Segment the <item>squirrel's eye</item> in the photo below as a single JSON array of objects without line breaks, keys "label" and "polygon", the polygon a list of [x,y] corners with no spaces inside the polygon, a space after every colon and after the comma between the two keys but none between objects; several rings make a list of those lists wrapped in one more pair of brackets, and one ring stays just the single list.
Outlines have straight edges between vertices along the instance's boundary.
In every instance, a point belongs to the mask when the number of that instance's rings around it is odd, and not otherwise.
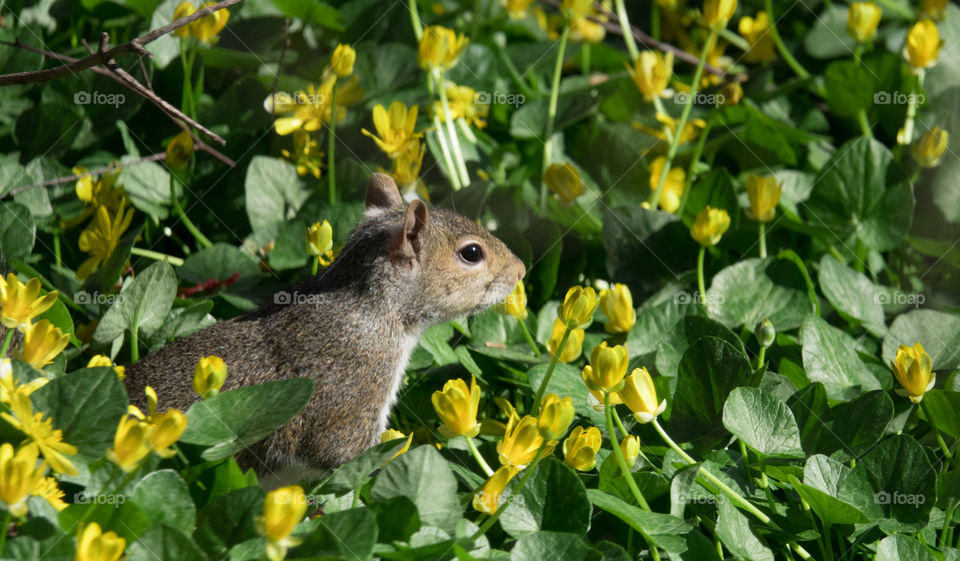
[{"label": "squirrel's eye", "polygon": [[471,243],[459,249],[458,252],[459,257],[465,262],[469,264],[475,264],[480,262],[484,256],[483,250],[479,244]]}]

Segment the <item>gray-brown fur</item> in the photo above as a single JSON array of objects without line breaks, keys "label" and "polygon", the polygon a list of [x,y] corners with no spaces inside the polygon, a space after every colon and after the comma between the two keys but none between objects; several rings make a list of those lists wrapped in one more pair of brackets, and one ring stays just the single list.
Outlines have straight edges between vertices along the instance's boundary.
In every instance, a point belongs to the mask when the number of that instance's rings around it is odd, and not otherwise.
[{"label": "gray-brown fur", "polygon": [[[406,210],[391,178],[376,173],[368,184],[367,214],[333,264],[315,277],[288,291],[300,297],[300,303],[268,305],[164,346],[129,369],[125,384],[134,404],[144,405],[144,386],[151,385],[160,396],[160,406],[185,409],[199,397],[192,390],[193,369],[200,358],[210,355],[221,356],[229,367],[224,390],[291,377],[307,376],[316,380],[315,392],[306,408],[286,426],[244,454],[245,463],[270,472],[293,464],[323,469],[339,465],[375,443],[384,429],[385,409],[392,404],[409,355],[419,335],[431,325],[482,310],[503,299],[525,273],[522,263],[498,240],[475,223],[450,211],[428,208],[416,200]],[[458,256],[458,249],[473,241],[483,248],[485,260],[471,267]]]}]

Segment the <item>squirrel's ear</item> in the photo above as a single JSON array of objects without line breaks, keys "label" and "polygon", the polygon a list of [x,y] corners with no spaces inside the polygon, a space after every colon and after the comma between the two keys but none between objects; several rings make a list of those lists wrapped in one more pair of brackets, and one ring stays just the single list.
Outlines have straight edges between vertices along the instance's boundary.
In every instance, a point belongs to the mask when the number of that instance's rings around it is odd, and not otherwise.
[{"label": "squirrel's ear", "polygon": [[374,173],[368,181],[365,200],[367,214],[380,212],[396,208],[403,207],[403,201],[396,184],[390,176],[382,173]]},{"label": "squirrel's ear", "polygon": [[410,268],[419,260],[421,252],[423,228],[427,225],[429,214],[426,204],[417,198],[408,206],[404,223],[402,229],[395,238],[392,249],[391,258],[394,263]]}]

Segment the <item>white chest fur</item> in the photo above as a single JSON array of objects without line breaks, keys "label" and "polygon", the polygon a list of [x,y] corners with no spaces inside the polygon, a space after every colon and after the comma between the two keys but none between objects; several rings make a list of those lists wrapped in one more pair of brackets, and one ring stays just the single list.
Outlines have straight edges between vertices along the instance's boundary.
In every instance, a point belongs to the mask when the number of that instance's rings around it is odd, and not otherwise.
[{"label": "white chest fur", "polygon": [[396,368],[389,381],[390,389],[387,400],[379,414],[378,428],[380,433],[386,430],[390,412],[397,399],[399,388],[406,374],[406,369],[411,353],[418,343],[419,335],[411,335],[403,339],[401,343],[401,355]]}]

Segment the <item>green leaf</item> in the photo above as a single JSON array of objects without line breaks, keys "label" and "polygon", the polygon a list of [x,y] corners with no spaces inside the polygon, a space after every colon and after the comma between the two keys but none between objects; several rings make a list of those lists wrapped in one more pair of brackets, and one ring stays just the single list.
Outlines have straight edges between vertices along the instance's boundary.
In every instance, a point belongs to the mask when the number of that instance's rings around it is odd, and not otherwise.
[{"label": "green leaf", "polygon": [[587,495],[593,505],[612,514],[637,531],[646,532],[656,544],[669,553],[681,553],[686,550],[685,540],[681,537],[693,528],[682,519],[671,515],[645,511],[622,500],[610,494],[594,489],[587,489]]},{"label": "green leaf", "polygon": [[883,359],[886,363],[895,358],[898,347],[902,345],[913,347],[919,341],[931,358],[934,371],[943,372],[960,368],[960,316],[942,311],[923,309],[917,309],[898,316],[893,322],[883,343]]},{"label": "green leaf", "polygon": [[833,113],[841,117],[852,118],[857,116],[858,111],[865,111],[873,105],[876,85],[873,72],[858,61],[848,60],[834,61],[827,66],[824,76],[824,85],[826,89],[828,105]]},{"label": "green leaf", "polygon": [[574,534],[554,532],[540,532],[534,534],[526,535],[517,540],[510,553],[509,561],[540,561],[547,559],[554,561],[597,561],[604,558],[600,552],[592,548],[580,537]]},{"label": "green leaf", "polygon": [[[921,174],[921,184],[926,183],[933,194],[934,206],[947,220],[955,224],[960,222],[960,183],[948,179],[960,175],[960,157],[955,150],[945,150],[939,165],[934,169]],[[946,131],[960,130],[960,117],[956,110],[960,101],[960,87],[952,87],[932,97],[929,105],[924,111],[930,115],[926,121],[931,127],[935,125]],[[919,127],[915,134],[920,135],[926,133],[926,127]]]},{"label": "green leaf", "polygon": [[791,477],[794,489],[824,523],[828,525],[841,524],[856,524],[869,522],[869,518],[855,507],[812,487],[800,483],[795,477]]},{"label": "green leaf", "polygon": [[369,505],[371,510],[375,513],[377,519],[378,539],[383,543],[390,543],[396,541],[408,541],[411,535],[421,528],[420,518],[415,504],[406,496],[396,496],[381,502]]},{"label": "green leaf", "polygon": [[189,537],[178,530],[163,523],[159,523],[152,526],[143,533],[138,540],[130,545],[125,559],[129,561],[206,561],[207,558],[197,544]]},{"label": "green leaf", "polygon": [[195,535],[196,542],[214,559],[221,559],[230,548],[251,538],[260,538],[255,529],[254,518],[262,514],[264,491],[260,486],[252,486],[236,490],[214,500],[199,513]]},{"label": "green leaf", "polygon": [[724,403],[732,390],[740,386],[757,387],[763,374],[756,376],[746,356],[729,343],[716,337],[706,336],[693,343],[684,354],[679,367],[679,373],[670,422],[671,435],[678,441],[687,441],[700,438],[715,440],[724,437],[727,433],[722,423]]},{"label": "green leaf", "polygon": [[901,534],[886,536],[877,546],[875,561],[935,561],[936,557],[927,547],[915,538]]},{"label": "green leaf", "polygon": [[377,542],[378,528],[373,512],[367,508],[356,508],[327,514],[309,522],[315,529],[304,540],[303,544],[296,549],[297,557],[306,557],[348,559],[360,561],[371,558],[374,547]]},{"label": "green leaf", "polygon": [[[75,345],[80,346],[79,342],[76,338],[74,328],[74,324],[66,305],[58,298],[51,307],[34,319],[35,322],[45,319],[49,321],[64,333],[70,336],[72,341]],[[48,292],[42,289],[40,294],[45,294]]]},{"label": "green leaf", "polygon": [[138,482],[132,493],[132,499],[153,523],[164,523],[177,530],[186,534],[192,534],[196,526],[196,508],[183,479],[175,470],[160,470],[148,474]]},{"label": "green leaf", "polygon": [[106,498],[116,498],[116,504],[72,504],[58,514],[58,520],[59,526],[73,534],[80,528],[80,524],[98,523],[104,532],[113,531],[129,543],[133,542],[151,526],[151,521],[141,509],[131,501],[121,502],[119,496],[115,497],[107,496]]},{"label": "green leaf", "polygon": [[[543,137],[545,130],[545,119],[547,114],[548,102],[546,98],[529,101],[512,113],[510,123],[510,135],[517,139],[539,139]],[[568,126],[589,116],[596,112],[598,101],[597,97],[588,93],[560,95],[557,106],[554,131],[561,131]]]},{"label": "green leaf", "polygon": [[211,280],[222,282],[231,278],[234,274],[238,274],[238,281],[261,277],[259,266],[250,257],[234,246],[223,243],[217,243],[212,246],[201,250],[192,254],[185,259],[184,264],[177,269],[177,273],[184,282],[191,283],[201,283]]},{"label": "green leaf", "polygon": [[778,332],[798,327],[805,317],[814,311],[807,294],[806,285],[802,275],[794,265],[785,260],[770,258],[748,258],[721,270],[713,279],[707,293],[710,315],[731,328],[744,326],[752,330],[762,319],[769,318]]},{"label": "green leaf", "polygon": [[873,282],[864,275],[841,263],[829,254],[825,254],[820,262],[819,281],[823,293],[838,312],[846,318],[863,324],[866,329],[876,336],[883,336],[886,332],[881,296]]},{"label": "green leaf", "polygon": [[288,220],[292,219],[308,197],[309,193],[298,176],[294,165],[283,160],[262,155],[253,156],[248,168],[244,185],[247,216],[254,231],[273,228]]},{"label": "green leaf", "polygon": [[34,245],[36,230],[33,218],[28,208],[18,203],[10,201],[0,204],[0,261],[20,260],[29,255]]},{"label": "green leaf", "polygon": [[874,502],[881,506],[886,517],[899,521],[904,532],[908,528],[919,529],[927,520],[929,513],[935,502],[935,472],[928,459],[925,448],[908,435],[895,435],[881,442],[860,459],[853,471],[864,474],[874,489]]},{"label": "green leaf", "polygon": [[771,561],[775,559],[771,550],[758,539],[750,527],[749,519],[738,511],[730,500],[719,501],[719,512],[716,527],[716,534],[727,548],[733,553],[735,557],[749,561]]},{"label": "green leaf", "polygon": [[456,493],[457,485],[455,477],[446,462],[435,448],[428,446],[419,446],[396,458],[385,467],[376,479],[370,491],[371,498],[377,502],[397,496],[406,496],[416,505],[422,522],[452,532],[457,522],[462,518],[461,509]]},{"label": "green leaf", "polygon": [[92,338],[96,344],[106,344],[136,327],[147,337],[158,329],[166,318],[176,296],[177,280],[171,266],[164,262],[157,262],[146,269],[122,289],[115,302],[101,319]]},{"label": "green leaf", "polygon": [[292,378],[243,387],[220,393],[212,398],[194,403],[187,412],[188,426],[181,438],[182,442],[210,446],[203,454],[203,458],[211,461],[228,457],[254,444],[270,434],[293,418],[308,402],[313,392],[314,382],[311,378]]},{"label": "green leaf", "polygon": [[880,383],[859,358],[855,350],[856,345],[852,336],[830,325],[820,317],[811,315],[803,323],[800,333],[802,344],[803,363],[808,379],[813,382],[822,382],[831,400],[849,401],[865,391],[880,389]]},{"label": "green leaf", "polygon": [[142,223],[133,227],[125,233],[108,259],[82,283],[81,289],[74,297],[75,301],[80,302],[81,295],[89,299],[92,294],[105,294],[110,293],[123,272],[130,257],[132,248],[144,228],[144,224]]},{"label": "green leaf", "polygon": [[564,463],[554,458],[546,458],[538,463],[520,493],[504,510],[500,517],[500,524],[507,533],[515,538],[540,531],[568,532],[584,537],[590,525],[591,506],[587,498],[586,489],[575,471]]},{"label": "green leaf", "polygon": [[[166,219],[169,214],[167,207],[171,204],[170,195],[170,188],[171,176],[165,168],[156,162],[144,162],[136,165],[124,166],[120,170],[118,181],[123,187],[134,207],[150,216],[156,222]],[[136,160],[136,156],[127,156],[122,160],[126,162]],[[178,186],[178,193],[183,190]]]},{"label": "green leaf", "polygon": [[881,251],[893,249],[899,245],[912,222],[914,206],[914,196],[902,169],[886,146],[873,138],[858,137],[841,146],[820,172],[809,199],[804,205],[811,224],[829,230],[828,241],[838,240],[850,245],[860,242],[869,248]]},{"label": "green leaf", "polygon": [[299,19],[308,24],[317,24],[335,31],[343,31],[344,29],[339,11],[334,7],[318,0],[272,0],[274,5],[286,16]]},{"label": "green leaf", "polygon": [[[583,380],[580,369],[568,364],[558,363],[543,394],[554,393],[561,397],[570,397],[577,413],[591,420],[592,424],[601,425],[605,422],[604,414],[594,410],[589,400],[589,392]],[[539,388],[549,366],[548,364],[538,364],[528,370],[527,377],[534,392]]]},{"label": "green leaf", "polygon": [[406,439],[396,439],[391,441],[378,444],[362,452],[347,463],[340,466],[321,485],[322,492],[329,493],[343,494],[357,489],[370,479],[370,474],[390,460],[406,444]]},{"label": "green leaf", "polygon": [[[710,318],[694,315],[687,315],[666,332],[654,331],[646,335],[658,338],[655,361],[657,372],[662,376],[676,376],[682,356],[693,342],[705,336],[716,337],[726,341],[745,355],[746,351],[740,338],[724,325]],[[699,305],[692,303],[685,305],[679,305],[688,308],[691,312],[702,309]],[[635,348],[630,346],[628,339],[628,347],[633,354]],[[641,352],[633,356],[638,356]]]},{"label": "green leaf", "polygon": [[[874,501],[871,485],[862,472],[854,472],[847,466],[831,458],[818,454],[808,458],[803,470],[803,485],[835,499],[854,509],[870,520],[879,519],[882,515],[881,509]],[[855,523],[853,522],[840,522],[841,517],[859,518],[846,507],[841,507],[822,499],[817,499],[823,511],[815,509],[822,519],[839,523]]]},{"label": "green leaf", "polygon": [[443,323],[431,327],[426,330],[420,338],[419,345],[430,353],[437,365],[445,365],[458,362],[458,357],[448,342],[453,336],[453,327],[451,323]]},{"label": "green leaf", "polygon": [[35,411],[41,411],[53,418],[53,427],[63,431],[63,441],[78,447],[79,455],[88,459],[101,458],[111,446],[119,420],[127,412],[128,398],[122,384],[113,369],[108,367],[95,367],[81,370],[56,378],[35,391],[30,395]]},{"label": "green leaf", "polygon": [[827,5],[824,11],[816,17],[816,21],[804,38],[804,48],[809,55],[815,58],[823,59],[839,57],[849,57],[854,51],[856,40],[846,32],[847,16],[847,5]]},{"label": "green leaf", "polygon": [[739,438],[748,446],[759,454],[771,457],[804,457],[800,439],[799,429],[791,411],[784,402],[756,388],[736,388],[729,395],[723,408],[723,424],[732,433]]},{"label": "green leaf", "polygon": [[936,428],[954,438],[960,438],[960,416],[958,412],[960,408],[960,392],[934,389],[925,393],[923,400],[923,413],[929,416]]}]

